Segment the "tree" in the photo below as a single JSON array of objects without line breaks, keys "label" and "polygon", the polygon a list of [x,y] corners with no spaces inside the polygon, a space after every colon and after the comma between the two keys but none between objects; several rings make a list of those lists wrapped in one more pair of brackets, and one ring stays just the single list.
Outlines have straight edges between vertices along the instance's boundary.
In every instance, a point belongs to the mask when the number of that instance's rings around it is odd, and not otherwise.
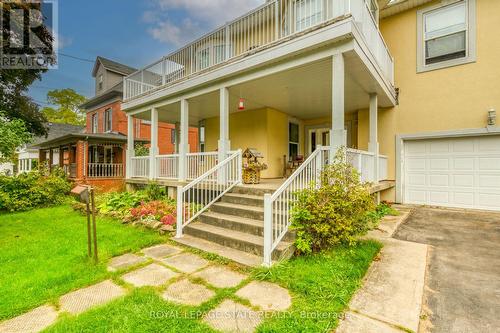
[{"label": "tree", "polygon": [[85,114],[83,110],[81,110],[79,106],[85,102],[86,98],[72,89],[63,89],[59,90],[53,90],[48,92],[47,97],[48,102],[58,106],[58,108],[46,107],[41,110],[49,122],[79,125],[85,124]]},{"label": "tree", "polygon": [[[36,80],[41,80],[41,74],[47,71],[47,68],[31,69],[10,69],[0,68],[0,110],[2,110],[4,119],[12,120],[19,119],[23,121],[25,126],[29,132],[39,136],[47,134],[46,121],[44,115],[40,112],[39,107],[30,97],[26,95],[29,86]],[[23,26],[24,22],[19,22],[10,20],[11,25],[9,30],[5,25],[0,29],[4,37],[1,46],[12,38],[16,38],[16,32],[23,31]],[[52,44],[53,38],[48,29],[44,26],[38,27],[37,36],[44,44]],[[11,4],[8,2],[2,2],[2,14],[4,21],[7,21]],[[24,4],[16,1],[16,6],[24,6],[28,8],[30,4]]]},{"label": "tree", "polygon": [[4,116],[0,113],[0,163],[10,162],[10,161],[14,160],[16,149],[25,144],[31,142],[32,136],[28,129],[26,125],[23,121],[19,119],[9,120]]}]

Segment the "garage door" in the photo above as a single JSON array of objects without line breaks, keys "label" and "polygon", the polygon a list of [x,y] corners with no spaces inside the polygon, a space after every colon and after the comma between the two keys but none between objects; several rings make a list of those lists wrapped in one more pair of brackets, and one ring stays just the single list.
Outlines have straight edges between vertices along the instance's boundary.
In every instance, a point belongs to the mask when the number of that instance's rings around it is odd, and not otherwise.
[{"label": "garage door", "polygon": [[405,141],[404,148],[404,163],[403,167],[404,173],[404,202],[414,204],[420,204],[453,207],[493,210],[500,210],[500,135],[491,136],[409,141]]}]

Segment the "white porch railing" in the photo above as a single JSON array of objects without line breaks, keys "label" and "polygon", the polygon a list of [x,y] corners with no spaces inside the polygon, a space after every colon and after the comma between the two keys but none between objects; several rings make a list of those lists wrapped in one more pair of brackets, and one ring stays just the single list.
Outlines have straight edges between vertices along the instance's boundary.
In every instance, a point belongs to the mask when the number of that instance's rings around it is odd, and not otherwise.
[{"label": "white porch railing", "polygon": [[[157,169],[157,177],[161,179],[170,179],[174,180],[178,179],[179,175],[179,154],[172,154],[170,155],[159,155],[156,157]],[[148,172],[149,174],[149,169]]]},{"label": "white porch railing", "polygon": [[207,152],[203,153],[191,153],[187,154],[187,179],[195,180],[206,172],[212,169],[217,165],[218,153],[216,152]]},{"label": "white porch railing", "polygon": [[378,29],[378,25],[368,5],[373,0],[275,0],[270,1],[237,19],[213,31],[141,70],[131,74],[124,79],[124,99],[128,100],[159,87],[171,84],[197,73],[209,70],[232,59],[257,52],[272,44],[314,27],[318,27],[337,18],[347,18],[351,15],[369,47],[385,78],[392,84],[394,83],[393,59]]},{"label": "white porch railing", "polygon": [[150,160],[150,156],[145,156],[141,157],[132,157],[131,160],[131,173],[132,177],[142,178],[146,178],[149,177]]},{"label": "white porch railing", "polygon": [[[88,178],[119,178],[123,177],[123,163],[88,163],[87,172]],[[71,169],[67,170],[71,172]]]},{"label": "white porch railing", "polygon": [[[319,185],[319,176],[324,167],[333,160],[330,155],[330,147],[323,147],[319,146],[291,176],[272,194],[265,194],[264,199],[264,265],[270,266],[272,262],[272,254],[275,249],[288,231],[290,224],[290,212],[293,204],[296,199],[296,192],[305,189],[314,183]],[[359,150],[347,149],[346,155],[346,160],[360,172],[360,177],[363,182],[374,182],[374,165],[375,161],[374,154]],[[379,180],[387,178],[387,156],[380,156],[379,161]]]},{"label": "white porch railing", "polygon": [[242,151],[238,150],[226,159],[184,187],[180,186],[177,189],[177,224],[176,237],[182,237],[184,227],[194,220],[214,203],[235,186],[242,183]]}]

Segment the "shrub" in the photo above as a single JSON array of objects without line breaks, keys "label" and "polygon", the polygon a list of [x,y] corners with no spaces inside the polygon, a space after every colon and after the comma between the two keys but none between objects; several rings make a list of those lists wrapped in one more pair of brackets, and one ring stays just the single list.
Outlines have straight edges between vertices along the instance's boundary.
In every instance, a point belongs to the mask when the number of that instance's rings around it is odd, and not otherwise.
[{"label": "shrub", "polygon": [[39,207],[46,207],[61,204],[66,200],[66,196],[71,189],[71,185],[62,169],[57,168],[50,173],[46,170],[35,170],[12,177],[0,176],[0,211],[24,211]]},{"label": "shrub", "polygon": [[149,200],[155,201],[164,199],[167,195],[166,188],[159,185],[159,184],[155,182],[151,182],[146,186],[145,191],[145,193]]},{"label": "shrub", "polygon": [[155,220],[167,225],[174,225],[176,221],[176,204],[172,201],[153,201],[148,203],[142,203],[139,207],[131,209],[131,219],[134,220],[148,219]]},{"label": "shrub", "polygon": [[371,219],[368,212],[375,210],[375,204],[369,192],[369,185],[361,182],[359,173],[348,163],[343,160],[344,150],[339,150],[334,163],[326,167],[320,175],[320,183],[318,187],[313,184],[308,188],[297,193],[297,199],[292,208],[292,230],[296,230],[297,235],[296,242],[297,253],[302,254],[316,252],[326,249],[338,244],[346,244],[351,245],[356,242],[357,237],[367,232],[371,226]]},{"label": "shrub", "polygon": [[129,210],[138,206],[143,202],[147,200],[147,194],[143,191],[137,191],[135,192],[114,192],[108,193],[98,197],[97,201],[97,207],[100,213],[107,215],[118,215],[115,217],[125,217],[131,211]]}]

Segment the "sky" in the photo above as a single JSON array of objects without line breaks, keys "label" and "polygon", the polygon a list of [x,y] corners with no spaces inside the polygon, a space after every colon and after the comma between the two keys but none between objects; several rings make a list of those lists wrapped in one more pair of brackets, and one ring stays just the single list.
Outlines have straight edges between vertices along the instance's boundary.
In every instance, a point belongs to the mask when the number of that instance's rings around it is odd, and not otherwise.
[{"label": "sky", "polygon": [[54,69],[44,74],[41,81],[35,81],[29,91],[29,95],[41,106],[47,106],[47,92],[54,89],[70,88],[87,97],[92,97],[94,93],[94,81],[92,73],[95,57],[102,56],[139,69],[174,51],[192,40],[262,4],[265,0],[61,0],[57,0],[59,28],[58,36],[59,48],[58,69]]}]

